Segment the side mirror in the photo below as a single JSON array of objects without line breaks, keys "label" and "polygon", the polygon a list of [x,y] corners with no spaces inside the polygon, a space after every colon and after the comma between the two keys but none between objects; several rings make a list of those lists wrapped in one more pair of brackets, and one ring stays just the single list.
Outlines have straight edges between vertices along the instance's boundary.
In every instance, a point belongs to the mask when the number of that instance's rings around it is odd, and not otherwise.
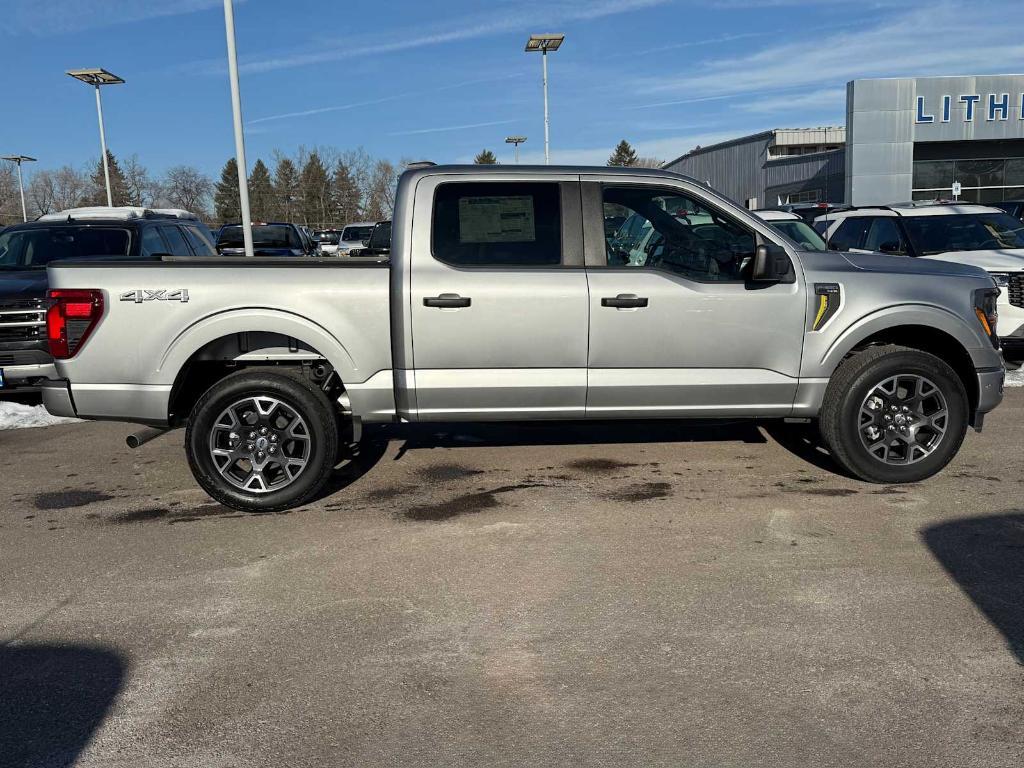
[{"label": "side mirror", "polygon": [[791,266],[788,256],[784,250],[778,247],[773,248],[766,244],[761,244],[756,247],[750,279],[754,282],[776,283],[787,279],[790,273]]},{"label": "side mirror", "polygon": [[900,244],[896,241],[888,241],[880,244],[879,248],[880,252],[890,254],[896,254],[900,253]]}]

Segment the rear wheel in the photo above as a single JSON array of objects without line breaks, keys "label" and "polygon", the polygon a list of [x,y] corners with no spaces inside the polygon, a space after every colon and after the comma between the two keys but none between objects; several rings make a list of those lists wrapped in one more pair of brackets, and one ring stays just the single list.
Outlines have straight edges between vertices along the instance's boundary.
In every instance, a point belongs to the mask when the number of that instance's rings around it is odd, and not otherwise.
[{"label": "rear wheel", "polygon": [[969,404],[962,382],[949,365],[933,355],[904,347],[890,345],[868,349],[846,360],[835,373],[827,389],[820,418],[822,435],[836,461],[859,478],[876,483],[907,483],[922,480],[940,471],[957,453],[967,431],[969,415]]},{"label": "rear wheel", "polygon": [[186,433],[186,452],[192,472],[200,486],[213,498],[225,505],[239,510],[271,512],[298,506],[308,501],[323,487],[335,463],[338,438],[337,426],[330,401],[320,389],[298,374],[253,370],[236,373],[221,380],[202,396],[193,410]]}]

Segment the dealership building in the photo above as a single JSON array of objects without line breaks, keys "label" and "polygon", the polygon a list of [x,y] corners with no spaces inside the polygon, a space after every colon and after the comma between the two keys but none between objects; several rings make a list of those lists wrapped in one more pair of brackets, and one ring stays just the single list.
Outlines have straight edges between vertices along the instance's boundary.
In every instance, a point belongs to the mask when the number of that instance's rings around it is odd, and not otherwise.
[{"label": "dealership building", "polygon": [[749,208],[771,207],[785,203],[828,202],[862,206],[953,197],[954,183],[960,183],[959,199],[981,203],[1024,198],[1024,75],[875,79],[855,80],[847,84],[846,126],[797,129],[775,129],[694,150],[666,164],[666,168],[694,177]]}]

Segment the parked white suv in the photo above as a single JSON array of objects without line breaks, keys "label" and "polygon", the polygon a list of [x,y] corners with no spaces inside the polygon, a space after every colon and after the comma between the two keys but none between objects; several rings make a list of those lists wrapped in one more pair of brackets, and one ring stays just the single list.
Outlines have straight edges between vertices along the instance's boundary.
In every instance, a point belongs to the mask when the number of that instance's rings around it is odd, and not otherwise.
[{"label": "parked white suv", "polygon": [[992,275],[1001,290],[998,304],[1000,336],[1005,358],[1012,363],[1024,362],[1024,224],[1000,209],[981,205],[935,203],[912,203],[837,211],[815,219],[815,227],[833,250],[859,252],[878,252],[966,264],[983,268]]},{"label": "parked white suv", "polygon": [[359,222],[347,224],[342,231],[336,252],[338,256],[349,256],[351,250],[365,248],[368,240],[377,222],[372,221],[370,222]]}]

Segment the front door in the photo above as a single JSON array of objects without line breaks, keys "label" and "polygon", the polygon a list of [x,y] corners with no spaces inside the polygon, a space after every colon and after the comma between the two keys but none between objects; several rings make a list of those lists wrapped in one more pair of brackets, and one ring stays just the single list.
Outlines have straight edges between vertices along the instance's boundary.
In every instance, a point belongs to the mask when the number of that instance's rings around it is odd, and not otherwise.
[{"label": "front door", "polygon": [[415,211],[432,211],[429,220],[415,218],[410,272],[414,409],[419,420],[578,418],[585,413],[588,317],[588,293],[583,261],[582,228],[578,179],[542,182],[525,180],[463,181],[456,177],[424,179],[417,190]]},{"label": "front door", "polygon": [[[617,185],[611,177],[606,183],[588,182],[583,186],[590,308],[588,417],[743,415],[781,416],[790,412],[797,388],[806,310],[798,269],[793,268],[790,283],[760,284],[747,280],[756,245],[766,238],[748,223],[692,189],[645,185]],[[642,216],[648,226],[638,227],[635,242],[602,233],[597,218]]]}]

